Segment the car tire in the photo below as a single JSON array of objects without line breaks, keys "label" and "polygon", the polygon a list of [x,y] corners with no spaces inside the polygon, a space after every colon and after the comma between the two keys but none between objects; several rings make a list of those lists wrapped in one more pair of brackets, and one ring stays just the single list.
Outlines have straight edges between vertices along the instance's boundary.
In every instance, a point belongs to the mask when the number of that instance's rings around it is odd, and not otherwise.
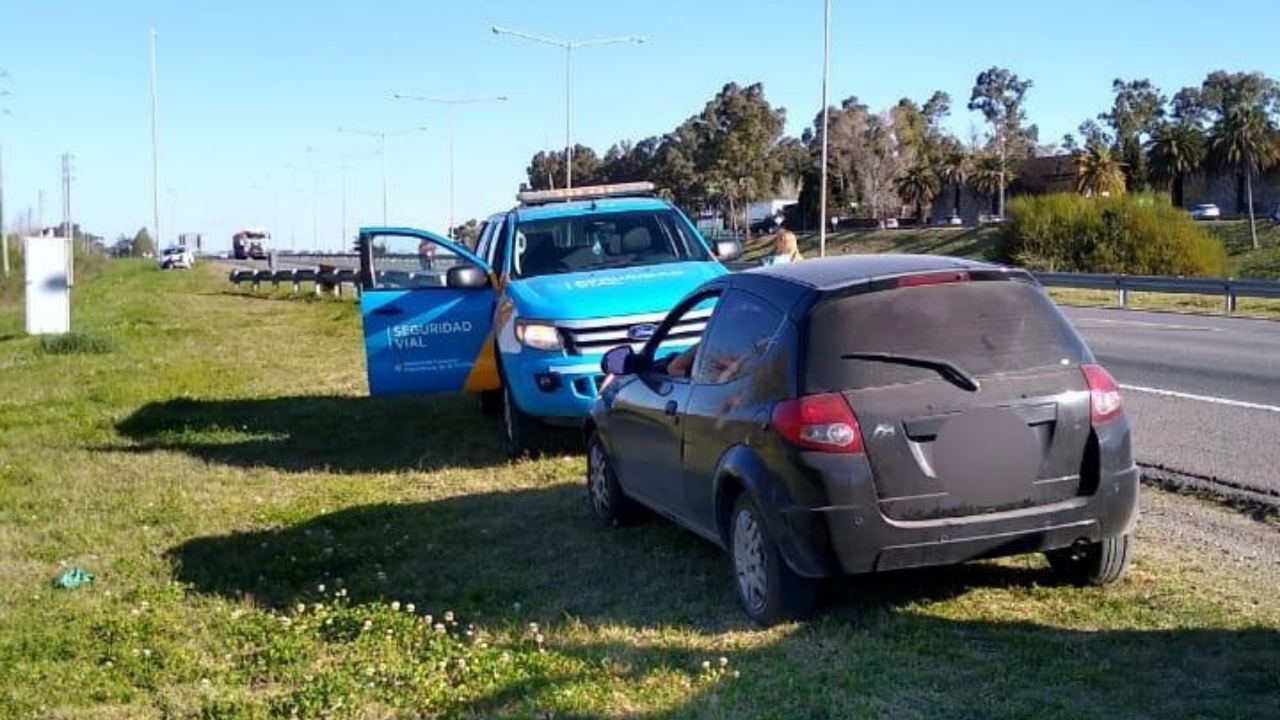
[{"label": "car tire", "polygon": [[1120,579],[1129,567],[1134,542],[1129,533],[1094,542],[1045,552],[1046,557],[1052,570],[1067,581],[1081,585],[1107,585]]},{"label": "car tire", "polygon": [[477,401],[478,407],[481,413],[486,416],[497,416],[502,413],[503,397],[503,391],[500,389],[496,390],[488,390],[480,391],[477,395]]},{"label": "car tire", "polygon": [[745,612],[757,624],[767,627],[783,622],[806,617],[811,610],[815,591],[815,581],[797,575],[786,563],[769,533],[760,510],[749,494],[744,492],[738,496],[729,518],[728,533],[728,548],[738,596]]},{"label": "car tire", "polygon": [[588,440],[587,449],[587,471],[586,484],[588,505],[593,515],[606,527],[616,528],[631,524],[636,519],[639,509],[635,502],[625,494],[618,481],[606,448],[597,431],[593,432]]},{"label": "car tire", "polygon": [[514,459],[529,456],[537,447],[537,422],[521,411],[513,398],[509,384],[504,383],[502,391],[502,437],[505,451],[509,457]]}]

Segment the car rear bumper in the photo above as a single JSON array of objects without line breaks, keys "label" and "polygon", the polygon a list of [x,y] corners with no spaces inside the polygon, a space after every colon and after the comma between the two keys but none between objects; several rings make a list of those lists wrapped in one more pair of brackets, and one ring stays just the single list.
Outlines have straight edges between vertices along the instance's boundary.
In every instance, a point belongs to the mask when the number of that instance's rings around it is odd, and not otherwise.
[{"label": "car rear bumper", "polygon": [[1103,477],[1094,493],[1047,505],[970,516],[905,521],[889,519],[880,512],[869,474],[862,488],[845,472],[835,482],[856,484],[834,495],[841,503],[817,508],[793,507],[784,509],[782,515],[801,555],[820,562],[803,563],[810,567],[825,566],[829,574],[868,572],[958,563],[981,558],[1004,556],[1062,548],[1081,540],[1092,542],[1129,532],[1138,515],[1139,471],[1135,466]]}]

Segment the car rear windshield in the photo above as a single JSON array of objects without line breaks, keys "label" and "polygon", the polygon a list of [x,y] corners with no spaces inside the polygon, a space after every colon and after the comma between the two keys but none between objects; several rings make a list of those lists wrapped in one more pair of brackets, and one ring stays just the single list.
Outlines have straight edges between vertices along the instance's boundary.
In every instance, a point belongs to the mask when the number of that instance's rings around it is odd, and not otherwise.
[{"label": "car rear windshield", "polygon": [[974,377],[1092,361],[1087,348],[1069,323],[1039,287],[1020,281],[990,280],[907,287],[823,300],[810,311],[805,383],[808,392],[859,389],[915,382],[938,377],[933,370],[893,363],[841,358],[849,353],[884,353],[946,360]]},{"label": "car rear windshield", "polygon": [[525,221],[517,225],[512,256],[512,269],[514,277],[522,277],[670,263],[691,260],[710,260],[710,254],[686,221],[673,210],[640,210],[624,212],[596,213]]}]

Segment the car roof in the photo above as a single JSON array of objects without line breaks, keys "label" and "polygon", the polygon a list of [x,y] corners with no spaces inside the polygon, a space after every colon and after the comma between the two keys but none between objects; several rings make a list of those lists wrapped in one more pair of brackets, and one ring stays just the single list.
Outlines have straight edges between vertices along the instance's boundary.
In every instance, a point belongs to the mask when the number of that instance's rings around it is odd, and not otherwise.
[{"label": "car roof", "polygon": [[865,254],[861,255],[844,255],[755,268],[740,274],[746,286],[749,276],[757,276],[811,288],[819,292],[828,292],[877,278],[933,271],[962,270],[1005,270],[1004,266],[959,258],[929,255],[895,254]]},{"label": "car roof", "polygon": [[667,201],[654,197],[622,197],[618,198],[603,198],[517,207],[514,211],[518,220],[523,221],[574,216],[595,212],[610,212],[642,210],[668,210],[672,207]]}]

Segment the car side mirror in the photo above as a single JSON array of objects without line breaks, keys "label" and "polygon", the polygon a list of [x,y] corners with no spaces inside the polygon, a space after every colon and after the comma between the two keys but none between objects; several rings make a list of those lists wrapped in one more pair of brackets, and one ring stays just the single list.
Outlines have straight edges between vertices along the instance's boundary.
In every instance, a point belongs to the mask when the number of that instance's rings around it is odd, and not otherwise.
[{"label": "car side mirror", "polygon": [[613,348],[605,353],[601,361],[601,369],[603,373],[618,376],[630,374],[634,371],[637,357],[630,345],[621,345]]},{"label": "car side mirror", "polygon": [[741,256],[742,250],[741,244],[738,240],[730,239],[723,239],[716,241],[714,248],[716,257],[722,262],[729,262],[737,259]]},{"label": "car side mirror", "polygon": [[450,268],[446,274],[445,284],[447,288],[464,289],[477,289],[486,287],[489,283],[488,274],[478,267],[471,265],[462,265]]}]

